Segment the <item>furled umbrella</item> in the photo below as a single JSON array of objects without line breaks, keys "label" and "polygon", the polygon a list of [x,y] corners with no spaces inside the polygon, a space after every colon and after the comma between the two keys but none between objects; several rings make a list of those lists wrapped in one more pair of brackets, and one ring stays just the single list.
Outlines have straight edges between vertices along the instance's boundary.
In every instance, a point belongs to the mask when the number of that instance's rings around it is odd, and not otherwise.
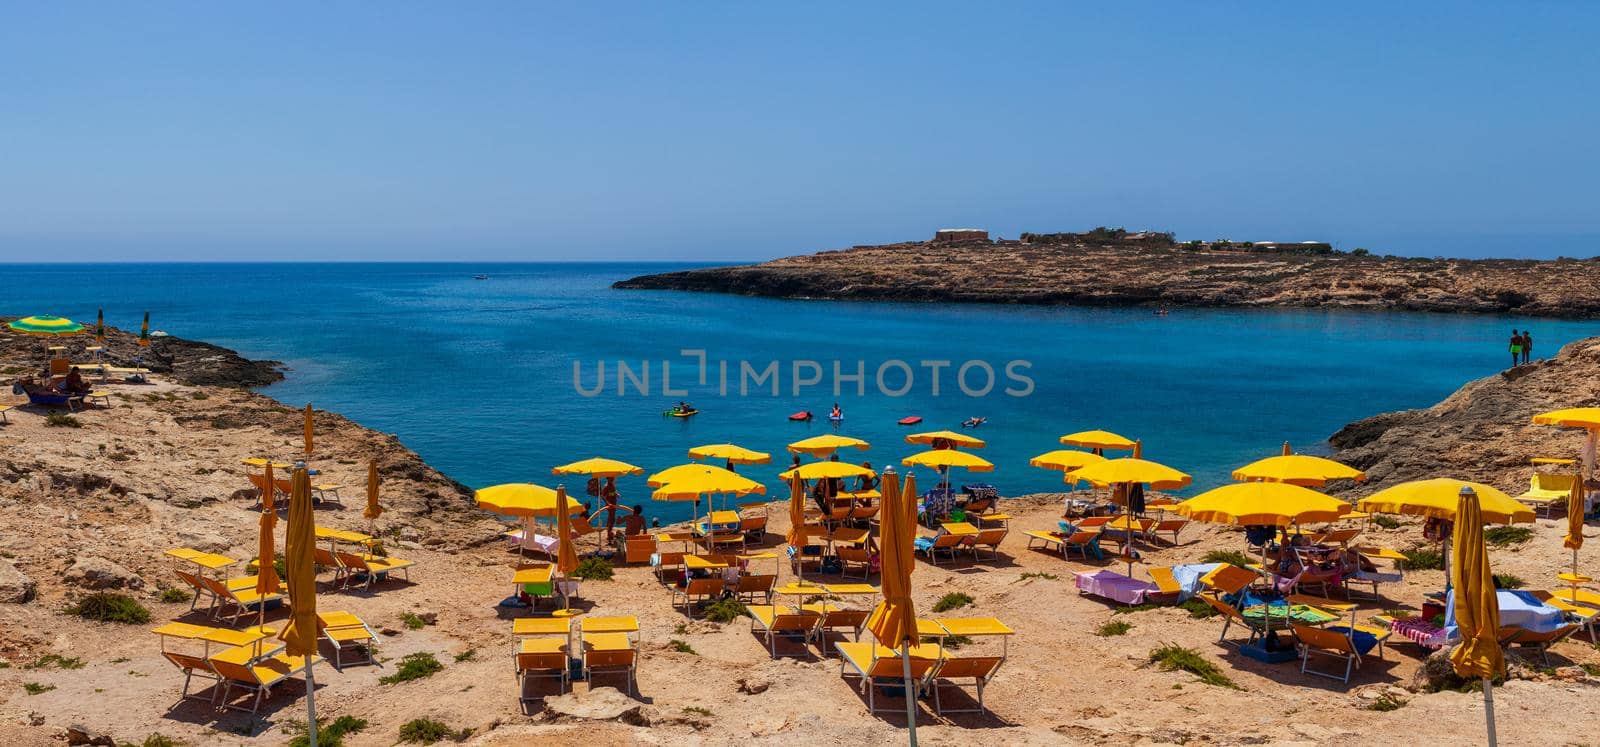
[{"label": "furled umbrella", "polygon": [[315,530],[309,476],[303,462],[295,465],[291,483],[291,492],[285,543],[285,557],[291,614],[288,624],[278,637],[286,643],[286,653],[291,657],[301,657],[304,667],[308,715],[308,733],[314,735],[316,731],[314,665],[318,646],[319,628],[316,605]]},{"label": "furled umbrella", "polygon": [[892,468],[884,474],[880,531],[882,572],[881,579],[883,598],[868,618],[866,625],[880,645],[900,651],[902,657],[907,723],[910,743],[915,746],[916,684],[911,677],[911,648],[919,643],[916,625],[914,604],[911,595],[911,576],[914,566],[915,488],[914,476],[907,474],[903,492],[900,488]]},{"label": "furled umbrella", "polygon": [[805,484],[801,477],[795,475],[789,479],[790,493],[788,506],[790,525],[786,540],[794,560],[793,565],[798,579],[803,583],[803,566],[801,555],[808,539],[808,532],[805,520]]},{"label": "furled umbrella", "polygon": [[369,465],[367,479],[367,503],[362,515],[370,522],[375,522],[384,511],[380,503],[380,481],[376,459],[369,459]]},{"label": "furled umbrella", "polygon": [[800,440],[787,445],[787,449],[792,453],[804,453],[816,457],[827,457],[842,448],[854,448],[860,450],[865,450],[871,448],[867,441],[855,438],[833,434],[825,434]]},{"label": "furled umbrella", "polygon": [[1463,486],[1460,491],[1453,534],[1454,544],[1452,559],[1453,613],[1461,641],[1449,657],[1457,676],[1482,680],[1489,746],[1497,743],[1492,696],[1492,679],[1504,671],[1504,660],[1499,640],[1500,622],[1497,593],[1483,536],[1484,520],[1479,507],[1479,500],[1472,486]]},{"label": "furled umbrella", "polygon": [[151,345],[149,316],[149,312],[145,311],[138,341],[138,345],[142,347],[147,347]]},{"label": "furled umbrella", "polygon": [[1597,445],[1600,441],[1600,407],[1582,407],[1557,410],[1537,414],[1531,417],[1534,424],[1585,429],[1587,436],[1582,451],[1583,470],[1580,481],[1594,475]]},{"label": "furled umbrella", "polygon": [[27,335],[42,336],[71,336],[81,334],[84,330],[83,325],[66,318],[44,315],[25,317],[11,321],[6,325],[11,331]]},{"label": "furled umbrella", "polygon": [[951,447],[974,448],[984,448],[987,442],[972,436],[947,430],[937,431],[911,434],[906,437],[906,442],[912,444],[926,445],[938,448],[941,443],[947,444]]},{"label": "furled umbrella", "polygon": [[304,410],[303,427],[304,453],[309,456],[313,453],[314,439],[313,408],[311,404],[307,403]]},{"label": "furled umbrella", "polygon": [[[265,465],[265,489],[262,496],[262,510],[259,518],[258,541],[258,560],[256,592],[263,596],[278,592],[280,583],[275,566],[276,557],[274,535],[277,519],[273,489],[274,479],[272,462],[267,461]],[[264,624],[265,604],[259,604],[258,624]]]},{"label": "furled umbrella", "polygon": [[557,612],[570,614],[570,606],[569,591],[572,574],[577,570],[579,563],[572,537],[572,530],[568,508],[568,499],[564,486],[558,486],[556,490],[556,518],[557,548],[555,569],[562,577],[562,583],[557,584],[562,591],[563,603],[563,610]]},{"label": "furled umbrella", "polygon": [[1567,505],[1567,528],[1563,540],[1563,546],[1572,551],[1572,569],[1570,573],[1558,575],[1561,579],[1567,581],[1571,587],[1571,601],[1577,602],[1577,591],[1579,584],[1593,579],[1578,572],[1578,553],[1584,542],[1583,529],[1585,525],[1584,516],[1584,489],[1582,477],[1578,476],[1575,480],[1569,493]]},{"label": "furled umbrella", "polygon": [[97,343],[104,344],[106,341],[104,320],[103,309],[97,309],[97,319],[95,329],[95,339]]}]

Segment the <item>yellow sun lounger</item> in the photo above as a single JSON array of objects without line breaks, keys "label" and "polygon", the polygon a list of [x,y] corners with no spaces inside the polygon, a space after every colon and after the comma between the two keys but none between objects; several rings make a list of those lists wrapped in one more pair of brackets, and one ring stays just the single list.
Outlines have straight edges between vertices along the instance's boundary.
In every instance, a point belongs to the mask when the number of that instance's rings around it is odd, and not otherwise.
[{"label": "yellow sun lounger", "polygon": [[206,585],[219,603],[212,610],[212,618],[218,617],[230,607],[235,608],[235,614],[230,618],[235,624],[240,617],[253,612],[263,604],[284,599],[284,595],[280,593],[259,594],[252,584],[244,588],[234,589],[224,582],[205,577],[200,577],[201,582]]},{"label": "yellow sun lounger", "polygon": [[[220,701],[224,709],[247,710],[254,717],[274,686],[292,678],[295,673],[304,672],[308,657],[279,653],[263,659],[257,659],[251,652],[252,646],[242,646],[235,649],[230,649],[208,658],[208,662],[213,669],[224,681]],[[229,697],[236,688],[253,694],[249,708],[230,704]],[[321,657],[310,657],[311,665],[321,661]]]},{"label": "yellow sun lounger", "polygon": [[1600,609],[1583,603],[1581,594],[1576,602],[1573,601],[1573,595],[1570,589],[1558,591],[1546,591],[1538,590],[1529,592],[1544,604],[1561,610],[1571,620],[1582,626],[1589,633],[1591,640],[1595,640],[1596,621],[1600,618]]},{"label": "yellow sun lounger", "polygon": [[391,572],[400,571],[409,583],[409,568],[415,565],[414,561],[404,560],[393,557],[336,552],[335,557],[346,570],[345,585],[358,576],[364,577],[363,589],[369,589],[375,581],[387,577]]},{"label": "yellow sun lounger", "polygon": [[780,635],[786,636],[799,635],[803,646],[809,645],[818,634],[823,617],[819,612],[803,609],[797,612],[785,606],[777,605],[752,605],[747,607],[751,623],[752,632],[764,635],[771,656],[776,658],[775,642]]},{"label": "yellow sun lounger", "polygon": [[1537,512],[1542,511],[1547,518],[1553,508],[1565,504],[1572,489],[1576,475],[1559,473],[1535,473],[1531,478],[1529,490],[1520,495],[1516,496],[1516,500],[1532,508]]},{"label": "yellow sun lounger", "polygon": [[375,649],[381,640],[374,630],[359,617],[351,613],[343,611],[318,612],[319,623],[323,637],[332,645],[335,655],[335,669],[342,671],[342,655],[347,649],[359,652],[363,655],[368,663],[376,664]]},{"label": "yellow sun lounger", "polygon": [[593,683],[593,676],[596,672],[624,674],[627,680],[627,691],[630,695],[636,692],[635,682],[636,678],[638,649],[624,632],[611,632],[593,633],[585,632],[582,637],[583,653],[583,667],[585,679]]},{"label": "yellow sun lounger", "polygon": [[860,642],[848,643],[841,642],[835,646],[840,655],[842,677],[856,677],[860,683],[859,687],[868,697],[869,713],[877,713],[875,695],[879,685],[889,681],[901,683],[906,697],[914,697],[924,689],[934,668],[943,656],[943,648],[936,644],[924,644],[910,648],[910,663],[911,678],[908,683],[905,678],[905,663],[898,651],[873,643]]},{"label": "yellow sun lounger", "polygon": [[[1334,630],[1326,630],[1297,623],[1292,623],[1291,627],[1298,641],[1302,660],[1302,673],[1339,680],[1348,684],[1354,668],[1359,666],[1361,659],[1348,633]],[[1311,669],[1309,665],[1310,657],[1315,654],[1343,661],[1346,665],[1342,676],[1331,672]]]},{"label": "yellow sun lounger", "polygon": [[552,678],[558,681],[558,694],[566,693],[570,682],[570,673],[568,643],[564,638],[530,638],[521,640],[515,659],[516,674],[519,687],[519,701],[525,703],[536,699],[528,696],[528,685],[534,678]]}]

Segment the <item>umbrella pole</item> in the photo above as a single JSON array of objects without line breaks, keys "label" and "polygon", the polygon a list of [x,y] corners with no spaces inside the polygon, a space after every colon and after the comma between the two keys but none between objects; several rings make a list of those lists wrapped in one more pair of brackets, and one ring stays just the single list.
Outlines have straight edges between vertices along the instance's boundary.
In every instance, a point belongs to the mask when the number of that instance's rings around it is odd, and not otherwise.
[{"label": "umbrella pole", "polygon": [[916,689],[912,679],[909,649],[910,649],[909,641],[902,641],[902,657],[904,684],[903,694],[905,698],[908,733],[910,747],[916,747],[917,743],[916,730]]},{"label": "umbrella pole", "polygon": [[314,657],[308,654],[305,658],[305,668],[306,694],[308,718],[308,730],[307,734],[309,747],[317,747],[317,723],[314,696],[315,685],[312,664]]},{"label": "umbrella pole", "polygon": [[1497,747],[1497,740],[1491,679],[1485,677],[1482,681],[1483,686],[1488,742],[1489,747]]},{"label": "umbrella pole", "polygon": [[1572,549],[1572,576],[1574,577],[1571,583],[1571,601],[1575,603],[1577,602],[1576,592],[1578,587],[1578,549]]}]

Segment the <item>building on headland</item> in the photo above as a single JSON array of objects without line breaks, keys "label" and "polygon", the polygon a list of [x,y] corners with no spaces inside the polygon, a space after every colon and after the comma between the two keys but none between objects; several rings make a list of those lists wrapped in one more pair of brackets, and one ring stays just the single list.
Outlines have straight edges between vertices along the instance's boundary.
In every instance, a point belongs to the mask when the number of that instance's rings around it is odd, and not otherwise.
[{"label": "building on headland", "polygon": [[974,228],[958,228],[954,229],[937,229],[933,242],[989,241],[989,236],[987,230]]},{"label": "building on headland", "polygon": [[1333,249],[1330,243],[1317,241],[1288,242],[1274,241],[1259,241],[1254,243],[1255,248],[1262,251],[1289,252],[1316,254],[1323,254],[1332,253]]}]

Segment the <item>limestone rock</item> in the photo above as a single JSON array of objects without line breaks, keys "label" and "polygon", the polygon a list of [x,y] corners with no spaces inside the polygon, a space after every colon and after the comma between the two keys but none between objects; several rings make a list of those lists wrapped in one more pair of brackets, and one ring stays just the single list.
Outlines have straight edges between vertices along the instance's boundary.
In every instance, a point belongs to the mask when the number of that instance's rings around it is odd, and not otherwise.
[{"label": "limestone rock", "polygon": [[585,693],[573,692],[545,699],[546,710],[556,716],[569,719],[604,721],[615,720],[637,725],[648,725],[648,720],[642,712],[643,704],[610,687],[594,688]]},{"label": "limestone rock", "polygon": [[753,676],[737,678],[736,682],[739,688],[740,692],[747,694],[754,695],[766,692],[771,686],[771,681],[767,679]]},{"label": "limestone rock", "polygon": [[210,553],[227,553],[231,548],[233,544],[217,532],[203,530],[186,530],[178,531],[178,541],[182,546]]},{"label": "limestone rock", "polygon": [[144,581],[136,574],[124,567],[107,559],[95,556],[84,556],[77,559],[62,578],[68,583],[90,589],[124,588],[135,589],[143,588]]},{"label": "limestone rock", "polygon": [[11,603],[16,604],[25,603],[33,599],[36,589],[36,583],[9,561],[0,561],[0,603]]},{"label": "limestone rock", "polygon": [[114,747],[115,741],[109,736],[94,731],[80,724],[71,724],[66,731],[66,744],[71,745],[104,745]]}]

